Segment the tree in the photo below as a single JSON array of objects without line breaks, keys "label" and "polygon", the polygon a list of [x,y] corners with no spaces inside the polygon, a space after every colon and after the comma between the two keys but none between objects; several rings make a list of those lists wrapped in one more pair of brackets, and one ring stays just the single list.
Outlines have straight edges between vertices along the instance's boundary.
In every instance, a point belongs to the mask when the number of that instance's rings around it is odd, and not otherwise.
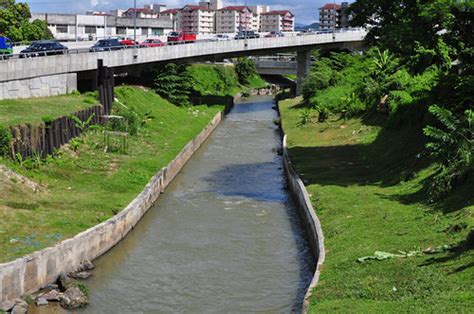
[{"label": "tree", "polygon": [[168,63],[156,70],[155,75],[154,86],[155,90],[158,94],[172,103],[179,106],[186,106],[190,104],[189,98],[192,88],[191,78],[186,70],[186,66],[172,63]]},{"label": "tree", "polygon": [[238,78],[240,84],[244,85],[248,85],[250,83],[250,79],[256,75],[257,75],[257,71],[255,62],[252,60],[248,58],[239,58],[235,64],[235,70],[237,74]]},{"label": "tree", "polygon": [[52,39],[54,38],[52,34],[49,30],[45,21],[35,20],[30,22],[31,15],[29,7],[26,3],[17,3],[13,0],[0,0],[0,33],[8,37],[16,42],[23,41],[29,41],[45,39]]},{"label": "tree", "polygon": [[419,73],[434,63],[442,68],[448,68],[452,62],[449,56],[453,51],[449,51],[445,41],[445,33],[455,22],[451,10],[458,5],[454,2],[440,0],[434,1],[390,0],[357,0],[350,8],[354,16],[352,26],[371,26],[367,39],[370,43],[389,50],[401,58],[413,72]]}]

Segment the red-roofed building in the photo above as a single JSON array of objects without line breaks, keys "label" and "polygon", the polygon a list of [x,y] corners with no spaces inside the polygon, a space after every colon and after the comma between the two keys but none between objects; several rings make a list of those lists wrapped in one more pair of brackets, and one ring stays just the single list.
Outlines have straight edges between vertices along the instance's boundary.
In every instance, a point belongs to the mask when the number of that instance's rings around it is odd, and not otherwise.
[{"label": "red-roofed building", "polygon": [[291,11],[285,10],[274,10],[261,14],[261,32],[290,32],[294,31],[294,16]]},{"label": "red-roofed building", "polygon": [[258,29],[254,29],[252,24],[253,14],[249,7],[245,6],[228,6],[217,10],[216,16],[216,33],[233,33],[237,32],[241,30],[251,30],[258,31]]},{"label": "red-roofed building", "polygon": [[349,6],[348,2],[343,2],[340,4],[328,3],[323,6],[319,8],[320,24],[320,29],[334,29],[345,28],[349,27],[349,22],[352,17],[348,13],[348,6]]}]

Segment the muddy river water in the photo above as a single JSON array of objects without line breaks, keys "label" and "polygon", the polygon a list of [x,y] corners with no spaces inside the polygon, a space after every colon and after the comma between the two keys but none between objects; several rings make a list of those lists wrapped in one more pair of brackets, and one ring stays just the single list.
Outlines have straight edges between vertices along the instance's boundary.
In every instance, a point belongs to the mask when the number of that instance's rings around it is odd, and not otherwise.
[{"label": "muddy river water", "polygon": [[82,311],[89,313],[183,312],[187,313],[258,312],[284,313],[301,311],[304,294],[311,280],[314,263],[303,233],[295,206],[285,186],[281,157],[277,153],[280,146],[280,136],[273,120],[278,117],[271,97],[260,96],[247,99],[237,104],[215,132],[193,157],[132,232],[116,247],[95,262],[96,266],[93,277],[86,282],[90,290],[90,305]]}]

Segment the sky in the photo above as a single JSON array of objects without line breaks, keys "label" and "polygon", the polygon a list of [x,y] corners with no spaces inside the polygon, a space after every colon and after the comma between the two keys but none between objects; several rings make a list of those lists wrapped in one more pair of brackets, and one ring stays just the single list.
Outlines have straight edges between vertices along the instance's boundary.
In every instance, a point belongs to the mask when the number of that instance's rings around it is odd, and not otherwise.
[{"label": "sky", "polygon": [[[106,11],[113,9],[121,8],[126,9],[133,6],[133,0],[17,0],[17,2],[25,2],[29,4],[33,12],[44,13],[84,13],[88,10],[95,10]],[[296,23],[301,24],[311,24],[319,19],[318,8],[327,3],[332,3],[333,0],[242,0],[224,0],[224,6],[237,4],[258,5],[269,5],[271,9],[280,10],[291,10],[295,16]],[[153,3],[165,4],[169,8],[183,7],[186,4],[195,4],[200,0],[137,0],[137,7],[143,7],[144,4]]]}]

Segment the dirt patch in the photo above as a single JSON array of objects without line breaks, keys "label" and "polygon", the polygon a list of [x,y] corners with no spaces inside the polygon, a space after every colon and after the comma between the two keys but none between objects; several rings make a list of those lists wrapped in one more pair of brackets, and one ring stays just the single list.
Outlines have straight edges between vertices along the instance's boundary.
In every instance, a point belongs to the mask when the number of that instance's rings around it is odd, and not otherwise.
[{"label": "dirt patch", "polygon": [[2,165],[0,165],[0,191],[8,188],[12,185],[19,185],[22,187],[34,192],[38,192],[42,190],[42,187],[37,183],[9,169]]}]

